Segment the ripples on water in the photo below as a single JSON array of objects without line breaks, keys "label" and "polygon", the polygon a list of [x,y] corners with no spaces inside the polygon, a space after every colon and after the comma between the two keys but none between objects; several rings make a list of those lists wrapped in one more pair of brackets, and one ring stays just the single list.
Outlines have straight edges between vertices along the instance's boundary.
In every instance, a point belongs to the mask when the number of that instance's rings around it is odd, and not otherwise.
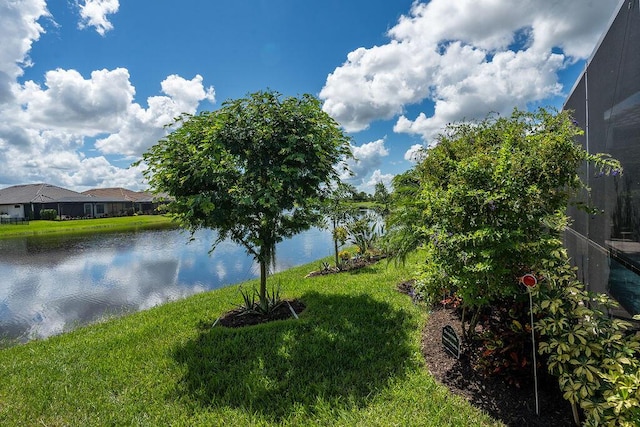
[{"label": "ripples on water", "polygon": [[[30,339],[47,337],[111,315],[146,309],[167,302],[257,277],[258,268],[242,247],[224,241],[209,257],[208,252],[215,237],[214,233],[206,230],[196,233],[194,241],[189,243],[189,234],[178,230],[148,230],[134,233],[99,234],[90,236],[38,237],[0,240],[0,339],[26,341]],[[330,233],[324,230],[312,229],[278,245],[276,272],[329,255],[332,249]]]}]

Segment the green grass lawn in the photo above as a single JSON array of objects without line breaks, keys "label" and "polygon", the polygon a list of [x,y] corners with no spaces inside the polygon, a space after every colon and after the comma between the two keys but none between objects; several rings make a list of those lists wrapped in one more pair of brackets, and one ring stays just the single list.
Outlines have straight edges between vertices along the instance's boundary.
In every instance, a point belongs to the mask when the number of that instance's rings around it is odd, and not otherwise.
[{"label": "green grass lawn", "polygon": [[52,234],[68,234],[91,233],[103,231],[126,231],[147,228],[167,227],[174,226],[170,218],[163,215],[142,215],[134,216],[72,220],[56,221],[34,220],[25,225],[13,224],[0,224],[0,238]]},{"label": "green grass lawn", "polygon": [[[500,425],[434,381],[428,373],[420,349],[420,335],[428,314],[395,288],[399,282],[411,277],[418,255],[404,267],[383,262],[356,272],[310,278],[303,277],[321,264],[317,262],[274,275],[269,283],[280,284],[283,298],[301,298],[308,307],[298,318],[239,329],[211,328],[217,317],[241,301],[237,285],[201,294],[186,299],[83,328],[47,339],[0,350],[0,425],[5,426],[133,426],[273,426],[277,425],[330,426],[483,426]],[[250,289],[256,282],[244,283],[244,289]]]}]

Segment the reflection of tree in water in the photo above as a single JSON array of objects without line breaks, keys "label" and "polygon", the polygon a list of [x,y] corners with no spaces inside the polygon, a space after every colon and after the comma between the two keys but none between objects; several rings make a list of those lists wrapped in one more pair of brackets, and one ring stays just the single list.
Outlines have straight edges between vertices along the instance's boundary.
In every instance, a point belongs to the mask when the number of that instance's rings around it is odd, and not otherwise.
[{"label": "reflection of tree in water", "polygon": [[614,186],[616,197],[615,207],[612,213],[612,237],[618,238],[623,237],[623,233],[631,233],[632,238],[637,239],[636,230],[640,229],[640,213],[635,198],[631,189],[631,178],[627,175],[623,175],[623,177],[614,179]]}]

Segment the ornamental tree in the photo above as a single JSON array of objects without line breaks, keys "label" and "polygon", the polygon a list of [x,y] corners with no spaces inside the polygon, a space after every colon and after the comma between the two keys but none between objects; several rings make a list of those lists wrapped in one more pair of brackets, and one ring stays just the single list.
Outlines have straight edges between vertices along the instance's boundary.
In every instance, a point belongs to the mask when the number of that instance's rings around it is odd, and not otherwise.
[{"label": "ornamental tree", "polygon": [[339,256],[339,247],[346,243],[348,236],[345,226],[350,218],[356,215],[357,210],[351,201],[353,192],[351,185],[338,181],[335,187],[331,189],[323,208],[323,213],[326,217],[328,221],[328,225],[332,233],[334,249],[334,257],[336,268],[340,268],[341,264]]},{"label": "ornamental tree", "polygon": [[322,110],[320,102],[313,96],[306,94],[300,97],[284,97],[274,91],[259,91],[240,99],[226,101],[219,110],[200,113],[196,115],[183,114],[172,123],[173,131],[146,152],[141,159],[149,166],[144,173],[154,191],[166,193],[172,197],[169,208],[180,225],[192,232],[202,228],[215,229],[218,235],[211,250],[227,238],[243,246],[260,265],[260,309],[268,310],[266,284],[269,264],[275,260],[275,244],[309,228],[321,219],[319,205],[331,183],[339,177],[336,167],[350,152],[349,138],[345,136],[335,121]]}]

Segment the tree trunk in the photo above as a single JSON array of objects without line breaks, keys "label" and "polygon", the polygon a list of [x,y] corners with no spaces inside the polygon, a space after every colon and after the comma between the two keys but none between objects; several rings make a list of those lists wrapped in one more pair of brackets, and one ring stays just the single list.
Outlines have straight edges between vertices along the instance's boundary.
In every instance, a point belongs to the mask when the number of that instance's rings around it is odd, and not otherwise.
[{"label": "tree trunk", "polygon": [[466,333],[467,337],[467,339],[470,339],[475,333],[475,328],[478,322],[482,307],[478,306],[472,316],[469,322],[469,325]]},{"label": "tree trunk", "polygon": [[336,230],[338,226],[338,220],[334,217],[333,219],[332,217],[333,227],[332,235],[334,243],[335,262],[336,268],[339,268],[339,261],[338,242],[336,234]]},{"label": "tree trunk", "polygon": [[474,335],[476,326],[481,312],[481,307],[477,307],[472,313],[467,326],[465,327],[467,308],[464,304],[462,310],[462,316],[461,320],[463,331],[463,336],[466,340],[470,340],[473,335]]},{"label": "tree trunk", "polygon": [[[462,305],[461,324],[464,335],[466,329],[465,329],[466,311],[466,305]],[[465,338],[467,338],[466,335]]]},{"label": "tree trunk", "polygon": [[269,307],[268,306],[266,291],[266,287],[268,271],[268,261],[261,257],[259,262],[260,266],[260,280],[259,297],[259,301],[260,307],[263,312],[267,312]]}]

